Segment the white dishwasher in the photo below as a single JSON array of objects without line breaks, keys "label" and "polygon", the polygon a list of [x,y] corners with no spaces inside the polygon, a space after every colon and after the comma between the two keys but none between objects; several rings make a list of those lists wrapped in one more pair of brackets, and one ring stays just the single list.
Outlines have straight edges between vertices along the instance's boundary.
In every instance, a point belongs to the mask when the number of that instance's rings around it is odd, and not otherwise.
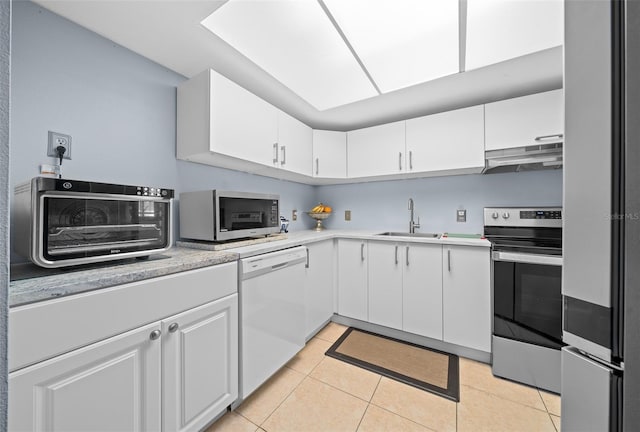
[{"label": "white dishwasher", "polygon": [[305,310],[303,282],[307,257],[307,248],[301,246],[246,258],[240,260],[240,285],[239,289],[241,329],[240,335],[241,357],[240,380],[240,395],[243,400],[291,359],[305,345]]}]

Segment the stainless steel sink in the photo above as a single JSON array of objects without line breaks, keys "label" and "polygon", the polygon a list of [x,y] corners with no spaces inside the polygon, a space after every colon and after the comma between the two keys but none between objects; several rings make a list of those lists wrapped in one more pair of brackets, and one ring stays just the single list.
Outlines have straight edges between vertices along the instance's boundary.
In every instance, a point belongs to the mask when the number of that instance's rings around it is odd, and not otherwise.
[{"label": "stainless steel sink", "polygon": [[432,233],[426,233],[420,232],[422,233],[397,232],[385,232],[378,234],[375,234],[380,236],[399,237],[408,237],[429,238],[440,238],[442,234]]}]

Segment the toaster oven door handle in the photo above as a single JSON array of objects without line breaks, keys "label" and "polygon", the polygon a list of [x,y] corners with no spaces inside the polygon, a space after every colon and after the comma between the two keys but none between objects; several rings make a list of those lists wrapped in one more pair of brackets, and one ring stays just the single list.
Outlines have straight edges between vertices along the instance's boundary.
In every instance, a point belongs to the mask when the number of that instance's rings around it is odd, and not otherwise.
[{"label": "toaster oven door handle", "polygon": [[53,237],[69,233],[81,233],[90,232],[94,233],[101,232],[110,232],[133,231],[161,231],[155,224],[123,224],[121,225],[100,225],[80,226],[56,227],[48,236]]},{"label": "toaster oven door handle", "polygon": [[521,263],[536,264],[547,265],[562,266],[563,262],[563,258],[561,256],[521,253],[494,251],[492,254],[493,261],[500,261]]}]

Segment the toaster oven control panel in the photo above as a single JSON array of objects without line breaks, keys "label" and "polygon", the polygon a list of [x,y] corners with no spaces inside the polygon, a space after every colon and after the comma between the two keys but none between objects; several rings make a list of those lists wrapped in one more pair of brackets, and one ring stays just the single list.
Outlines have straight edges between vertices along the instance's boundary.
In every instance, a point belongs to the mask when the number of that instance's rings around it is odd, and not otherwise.
[{"label": "toaster oven control panel", "polygon": [[40,192],[52,191],[79,192],[99,194],[125,195],[136,196],[144,196],[168,199],[174,197],[174,192],[172,189],[144,186],[135,186],[83,181],[67,179],[59,179],[43,177],[37,178],[37,190]]}]

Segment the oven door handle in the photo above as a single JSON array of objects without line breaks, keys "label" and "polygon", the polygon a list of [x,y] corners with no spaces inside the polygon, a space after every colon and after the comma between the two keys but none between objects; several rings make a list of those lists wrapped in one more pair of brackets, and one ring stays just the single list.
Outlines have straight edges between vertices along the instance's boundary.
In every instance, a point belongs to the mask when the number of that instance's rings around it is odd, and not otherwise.
[{"label": "oven door handle", "polygon": [[508,252],[494,251],[491,258],[495,261],[501,261],[523,263],[547,265],[562,266],[563,262],[563,258],[561,256],[529,254]]}]

